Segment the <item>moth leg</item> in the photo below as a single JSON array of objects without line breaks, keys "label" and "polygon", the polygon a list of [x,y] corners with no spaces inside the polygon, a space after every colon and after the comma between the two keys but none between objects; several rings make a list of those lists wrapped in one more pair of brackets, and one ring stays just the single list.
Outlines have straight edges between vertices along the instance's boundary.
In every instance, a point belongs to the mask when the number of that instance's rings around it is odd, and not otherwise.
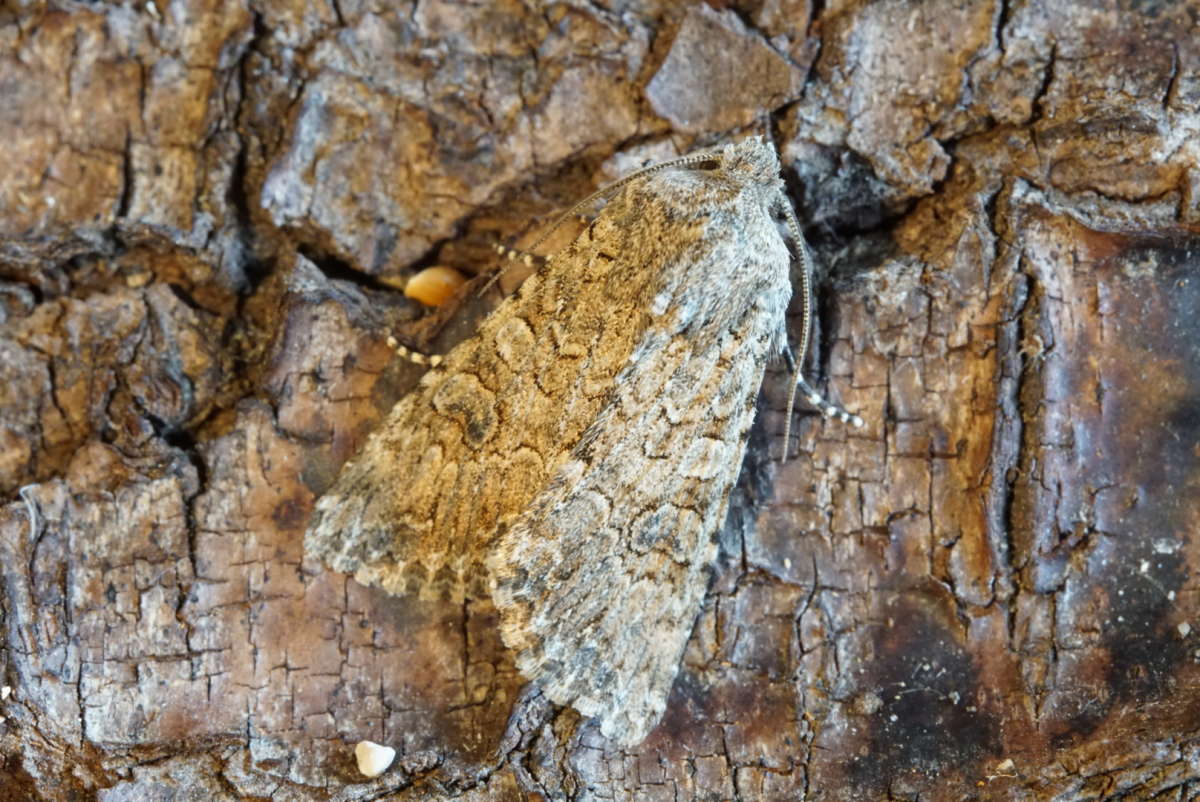
[{"label": "moth leg", "polygon": [[505,262],[484,285],[479,291],[480,296],[492,287],[506,273],[518,262],[528,269],[540,266],[546,262],[546,257],[537,255],[529,251],[525,251],[509,247],[498,242],[494,247],[495,251]]},{"label": "moth leg", "polygon": [[843,423],[847,423],[857,429],[865,425],[861,417],[850,412],[840,405],[830,401],[813,388],[802,376],[796,375],[795,384],[803,394],[806,400],[824,416],[835,418]]},{"label": "moth leg", "polygon": [[[544,261],[544,257],[539,256],[530,252],[508,247],[503,244],[497,243],[494,247],[496,253],[508,262],[519,261],[527,267],[532,267]],[[502,268],[501,273],[502,271],[507,268]]]},{"label": "moth leg", "polygon": [[[495,273],[479,290],[477,294],[482,295],[495,284],[509,268],[510,264],[518,261],[528,268],[539,266],[546,261],[545,257],[508,247],[502,244],[496,244],[493,249],[506,261]],[[389,347],[393,349],[397,356],[416,364],[431,367],[437,367],[443,360],[442,355],[426,355],[412,350],[401,344],[393,337],[389,336],[387,342]]]},{"label": "moth leg", "polygon": [[443,360],[443,356],[439,355],[427,355],[414,351],[399,343],[393,336],[389,336],[387,340],[388,346],[393,349],[396,355],[415,364],[431,367],[437,367]]},{"label": "moth leg", "polygon": [[786,348],[782,351],[790,373],[794,376],[794,382],[788,405],[789,417],[793,402],[795,391],[800,390],[807,401],[824,416],[835,418],[856,428],[860,428],[865,424],[862,418],[848,411],[842,406],[827,399],[811,386],[804,378],[801,371],[797,369],[795,358],[790,348]]}]

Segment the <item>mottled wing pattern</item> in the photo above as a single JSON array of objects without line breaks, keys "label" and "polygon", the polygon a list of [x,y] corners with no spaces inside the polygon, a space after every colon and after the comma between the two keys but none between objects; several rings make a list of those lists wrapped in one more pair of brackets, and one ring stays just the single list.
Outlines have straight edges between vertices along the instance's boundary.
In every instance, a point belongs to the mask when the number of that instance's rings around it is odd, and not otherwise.
[{"label": "mottled wing pattern", "polygon": [[[598,422],[593,440],[579,447],[548,489],[501,539],[491,561],[505,640],[516,652],[521,673],[539,682],[550,699],[598,718],[602,733],[623,743],[639,742],[660,717],[706,589],[716,547],[715,534],[726,514],[729,492],[739,472],[769,338],[748,322],[698,353],[677,340],[627,376],[632,384]],[[665,369],[668,381],[657,382]]]},{"label": "mottled wing pattern", "polygon": [[786,248],[766,217],[742,211],[746,238],[734,244],[715,243],[705,254],[690,253],[688,259],[726,260],[720,271],[759,279],[760,291],[727,301],[721,312],[697,313],[694,307],[718,288],[684,287],[646,332],[629,365],[615,378],[613,397],[548,485],[500,538],[489,562],[505,642],[516,651],[520,671],[540,684],[550,699],[597,718],[603,734],[625,745],[640,741],[659,720],[705,592],[731,488],[739,473],[766,361],[778,348],[788,296]]},{"label": "mottled wing pattern", "polygon": [[[478,334],[452,350],[439,367],[430,370],[413,392],[401,399],[317,504],[306,537],[306,550],[335,568],[393,593],[456,599],[487,593],[482,561],[497,528],[524,510],[606,406],[614,381],[649,327],[653,297],[686,279],[678,275],[679,251],[703,246],[707,228],[706,216],[662,214],[662,192],[670,193],[676,206],[700,179],[687,170],[683,176],[657,176],[638,185],[610,205],[573,246],[546,265],[484,321]],[[641,258],[635,266],[614,256],[635,249]]]},{"label": "mottled wing pattern", "polygon": [[479,594],[485,581],[501,613],[503,638],[517,653],[518,667],[553,699],[597,718],[603,734],[625,744],[640,741],[660,717],[701,602],[732,485],[738,475],[765,362],[783,346],[789,255],[770,211],[782,197],[775,152],[760,142],[744,142],[687,166],[666,169],[630,182],[568,250],[558,254],[398,404],[316,507],[305,547],[335,568],[393,592],[452,598]]},{"label": "mottled wing pattern", "polygon": [[[598,383],[608,384],[633,347],[633,331],[602,326],[596,313],[602,288],[564,271],[544,271],[534,276],[483,323],[478,334],[451,351],[440,366],[429,371],[414,391],[400,400],[318,503],[306,537],[306,549],[337,570],[354,573],[360,582],[377,585],[393,593],[432,598],[478,597],[487,592],[481,561],[496,525],[524,509],[555,467],[565,441],[574,442],[599,411],[603,399],[580,391]],[[586,266],[600,276],[609,265],[602,262]]]}]

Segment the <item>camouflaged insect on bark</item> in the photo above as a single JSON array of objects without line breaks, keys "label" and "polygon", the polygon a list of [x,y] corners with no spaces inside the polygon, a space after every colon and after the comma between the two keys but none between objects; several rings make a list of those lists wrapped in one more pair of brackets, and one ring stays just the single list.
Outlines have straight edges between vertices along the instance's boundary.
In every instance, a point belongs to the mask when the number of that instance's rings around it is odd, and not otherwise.
[{"label": "camouflaged insect on bark", "polygon": [[785,312],[790,296],[789,251],[774,217],[784,199],[775,150],[757,139],[714,150],[705,160],[666,168],[630,181],[570,247],[552,257],[484,322],[476,336],[455,348],[398,404],[317,505],[305,547],[333,567],[393,593],[456,599],[491,594],[501,614],[503,639],[516,653],[517,666],[552,699],[597,719],[603,735],[625,745],[641,741],[660,718],[704,595],[732,487],[738,475],[766,363],[785,347]]}]

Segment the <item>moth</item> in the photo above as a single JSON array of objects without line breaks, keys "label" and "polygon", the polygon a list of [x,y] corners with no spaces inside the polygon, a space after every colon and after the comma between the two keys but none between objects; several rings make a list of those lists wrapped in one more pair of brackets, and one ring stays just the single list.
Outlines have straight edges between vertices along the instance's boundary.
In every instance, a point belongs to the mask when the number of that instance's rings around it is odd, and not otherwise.
[{"label": "moth", "polygon": [[[457,600],[490,596],[500,612],[502,636],[521,672],[555,702],[595,718],[603,735],[622,745],[639,743],[660,719],[708,584],[732,487],[740,469],[766,364],[786,349],[785,313],[791,294],[789,249],[779,227],[782,220],[803,263],[803,332],[798,350],[802,366],[810,331],[811,261],[783,187],[773,146],[751,139],[641,170],[597,195],[616,196],[571,245],[551,257],[484,321],[475,335],[449,352],[390,413],[317,504],[305,539],[306,550],[334,568],[392,593]],[[794,384],[824,411],[861,426],[861,420],[822,400],[796,370]]]}]

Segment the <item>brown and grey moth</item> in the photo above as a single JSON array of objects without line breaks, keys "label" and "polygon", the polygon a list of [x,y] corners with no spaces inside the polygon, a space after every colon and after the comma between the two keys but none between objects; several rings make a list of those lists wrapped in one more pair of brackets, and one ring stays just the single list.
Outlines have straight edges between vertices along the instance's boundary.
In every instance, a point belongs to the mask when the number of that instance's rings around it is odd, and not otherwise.
[{"label": "brown and grey moth", "polygon": [[[455,348],[402,399],[318,503],[306,537],[306,549],[334,568],[392,593],[455,599],[490,594],[501,614],[502,635],[521,672],[553,700],[597,719],[602,734],[624,745],[639,742],[659,720],[705,593],[732,487],[740,468],[766,363],[786,350],[785,313],[791,294],[789,250],[778,221],[785,220],[804,265],[804,331],[798,351],[802,365],[809,328],[809,259],[783,188],[774,149],[757,139],[652,167],[620,182],[618,194],[570,246],[551,257],[484,321],[476,335]],[[861,423],[822,401],[822,411]],[[813,400],[820,400],[796,372],[797,383]]]}]

